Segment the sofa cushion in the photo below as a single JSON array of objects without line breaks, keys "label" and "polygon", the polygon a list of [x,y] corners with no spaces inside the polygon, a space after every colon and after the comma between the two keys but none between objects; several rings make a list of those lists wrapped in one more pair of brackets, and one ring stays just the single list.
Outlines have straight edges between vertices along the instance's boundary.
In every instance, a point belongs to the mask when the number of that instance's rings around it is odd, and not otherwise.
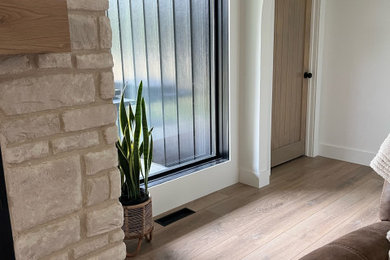
[{"label": "sofa cushion", "polygon": [[332,242],[331,243],[316,250],[301,259],[306,260],[312,260],[316,259],[327,260],[336,260],[340,259],[345,260],[387,260],[390,247],[390,243],[385,236],[390,229],[390,222],[386,221],[382,221],[360,229],[350,233]]},{"label": "sofa cushion", "polygon": [[389,182],[385,181],[382,192],[380,203],[380,220],[385,221],[390,221],[390,186]]}]

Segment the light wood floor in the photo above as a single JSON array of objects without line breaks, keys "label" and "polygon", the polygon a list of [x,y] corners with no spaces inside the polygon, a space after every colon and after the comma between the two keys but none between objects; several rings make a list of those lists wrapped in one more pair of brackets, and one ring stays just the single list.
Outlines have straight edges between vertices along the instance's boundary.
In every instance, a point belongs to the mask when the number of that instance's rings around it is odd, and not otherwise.
[{"label": "light wood floor", "polygon": [[[193,215],[165,227],[157,226],[152,243],[144,243],[138,259],[284,259],[297,259],[342,235],[377,221],[378,205],[383,181],[367,167],[335,160],[318,157],[316,158],[301,158],[278,167],[273,170],[270,185],[261,189],[257,189],[240,184],[232,186],[190,203],[185,206],[196,211]],[[128,241],[128,250],[134,249],[134,243]]]}]

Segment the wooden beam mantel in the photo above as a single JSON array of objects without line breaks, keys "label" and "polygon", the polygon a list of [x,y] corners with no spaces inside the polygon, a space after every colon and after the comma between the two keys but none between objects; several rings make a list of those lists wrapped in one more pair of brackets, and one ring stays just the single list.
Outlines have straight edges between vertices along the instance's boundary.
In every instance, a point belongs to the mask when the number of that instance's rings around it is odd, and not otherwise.
[{"label": "wooden beam mantel", "polygon": [[9,54],[49,53],[52,52],[70,52],[71,49],[70,40],[68,16],[66,0],[0,0],[0,55]]}]

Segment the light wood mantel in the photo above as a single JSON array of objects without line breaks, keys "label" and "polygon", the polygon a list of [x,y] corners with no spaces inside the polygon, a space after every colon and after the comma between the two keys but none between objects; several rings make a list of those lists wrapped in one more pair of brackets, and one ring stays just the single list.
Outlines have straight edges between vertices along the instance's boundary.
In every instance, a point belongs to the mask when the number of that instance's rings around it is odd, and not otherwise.
[{"label": "light wood mantel", "polygon": [[56,52],[70,52],[71,49],[67,5],[66,0],[0,0],[0,55],[11,54],[45,53]]}]

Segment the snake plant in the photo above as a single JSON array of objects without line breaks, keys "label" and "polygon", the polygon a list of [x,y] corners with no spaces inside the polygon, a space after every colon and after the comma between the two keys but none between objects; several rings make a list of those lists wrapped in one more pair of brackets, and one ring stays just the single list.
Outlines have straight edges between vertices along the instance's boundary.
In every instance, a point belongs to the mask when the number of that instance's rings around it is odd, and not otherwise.
[{"label": "snake plant", "polygon": [[124,101],[124,92],[122,95],[119,107],[119,123],[122,136],[117,142],[116,145],[118,152],[119,165],[118,166],[121,176],[122,194],[121,198],[122,204],[124,201],[131,202],[140,202],[146,200],[148,197],[148,179],[153,157],[153,146],[152,129],[148,128],[146,108],[144,99],[142,96],[143,83],[141,82],[139,86],[135,108],[135,115],[130,103],[127,108]]}]

